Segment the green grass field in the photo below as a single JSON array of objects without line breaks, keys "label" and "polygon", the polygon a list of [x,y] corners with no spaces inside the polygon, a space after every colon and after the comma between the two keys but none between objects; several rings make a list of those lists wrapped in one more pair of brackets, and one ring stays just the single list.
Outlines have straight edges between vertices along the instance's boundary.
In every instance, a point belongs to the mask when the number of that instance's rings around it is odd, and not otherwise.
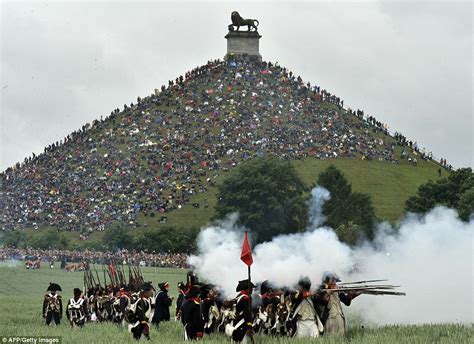
[{"label": "green grass field", "polygon": [[[135,342],[126,330],[113,324],[95,323],[86,324],[82,329],[71,329],[63,317],[62,324],[58,327],[45,327],[41,314],[42,299],[49,282],[55,282],[61,284],[64,306],[72,295],[72,288],[82,286],[83,273],[79,272],[67,272],[59,270],[59,266],[52,270],[45,266],[39,270],[26,270],[21,263],[14,268],[3,262],[0,266],[0,336],[50,336],[61,337],[62,343],[131,343]],[[419,326],[404,326],[364,327],[364,321],[359,315],[349,317],[349,330],[346,338],[321,338],[317,340],[291,340],[283,338],[255,337],[255,343],[308,343],[312,342],[329,343],[462,343],[472,343],[472,328],[454,324],[435,324]],[[171,286],[171,294],[176,295],[176,286],[177,282],[185,279],[186,271],[177,269],[161,269],[143,268],[145,279],[157,282],[168,281]],[[179,322],[172,321],[161,326],[159,330],[152,328],[150,343],[177,343],[182,342],[182,328]],[[231,342],[223,335],[214,335],[203,338],[205,343],[222,343]]]}]

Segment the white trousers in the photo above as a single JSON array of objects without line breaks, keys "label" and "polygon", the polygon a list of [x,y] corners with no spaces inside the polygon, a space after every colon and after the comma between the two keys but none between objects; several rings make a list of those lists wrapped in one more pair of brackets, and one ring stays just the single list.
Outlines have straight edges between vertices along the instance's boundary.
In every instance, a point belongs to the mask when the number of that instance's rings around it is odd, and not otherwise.
[{"label": "white trousers", "polygon": [[297,323],[296,337],[299,338],[306,337],[310,337],[314,338],[319,337],[319,332],[315,320],[311,320],[310,319],[306,320],[298,320]]}]

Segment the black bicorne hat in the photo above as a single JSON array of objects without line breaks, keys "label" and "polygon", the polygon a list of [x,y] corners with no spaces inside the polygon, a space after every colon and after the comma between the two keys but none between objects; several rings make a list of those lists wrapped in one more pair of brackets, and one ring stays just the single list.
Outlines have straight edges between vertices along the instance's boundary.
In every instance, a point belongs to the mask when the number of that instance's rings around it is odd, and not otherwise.
[{"label": "black bicorne hat", "polygon": [[236,288],[236,292],[242,291],[245,290],[252,288],[252,289],[256,287],[252,282],[247,279],[246,280],[242,280],[238,282],[238,284]]},{"label": "black bicorne hat", "polygon": [[47,291],[62,291],[61,287],[57,284],[55,283],[51,283],[50,281],[49,288],[48,286]]},{"label": "black bicorne hat", "polygon": [[73,290],[73,294],[75,295],[79,295],[82,294],[82,290],[78,288],[74,288]]}]

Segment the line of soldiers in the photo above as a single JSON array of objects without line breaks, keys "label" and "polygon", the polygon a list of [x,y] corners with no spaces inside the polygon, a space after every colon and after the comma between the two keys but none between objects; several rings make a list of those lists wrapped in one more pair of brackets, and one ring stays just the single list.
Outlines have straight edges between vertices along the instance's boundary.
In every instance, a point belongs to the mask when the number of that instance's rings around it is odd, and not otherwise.
[{"label": "line of soldiers", "polygon": [[254,333],[278,336],[301,337],[318,337],[322,334],[327,335],[344,335],[346,328],[346,321],[341,302],[349,306],[354,298],[360,295],[360,291],[332,292],[331,289],[336,289],[339,279],[336,274],[327,273],[323,276],[321,285],[316,290],[312,291],[310,277],[303,277],[299,280],[297,290],[273,288],[267,280],[260,285],[260,294],[253,293],[256,286],[248,279],[240,281],[236,288],[237,296],[231,300],[223,300],[215,286],[207,284],[199,284],[196,276],[191,273],[188,277],[188,283],[177,285],[180,289],[180,296],[177,303],[177,318],[183,322],[185,340],[196,340],[202,338],[204,334],[215,332],[225,333],[232,338],[233,342],[245,342],[253,338]]},{"label": "line of soldiers", "polygon": [[[255,333],[276,336],[305,337],[317,337],[321,335],[343,335],[347,326],[341,302],[348,306],[360,293],[356,291],[340,292],[330,292],[336,287],[339,280],[335,274],[328,273],[323,276],[322,283],[317,290],[311,290],[311,280],[307,277],[301,277],[296,290],[274,288],[267,280],[259,286],[260,293],[253,292],[256,287],[249,279],[239,281],[236,288],[237,295],[232,300],[224,300],[217,287],[211,284],[201,284],[193,271],[187,274],[187,283],[178,283],[179,293],[176,303],[176,320],[182,321],[184,332],[184,340],[200,340],[205,334],[216,333],[224,333],[232,338],[233,342],[242,343],[252,340]],[[95,287],[87,290],[84,296],[79,288],[74,289],[74,297],[69,300],[66,309],[66,315],[72,327],[82,327],[86,321],[108,321],[120,324],[128,329],[136,340],[145,340],[150,338],[150,324],[158,326],[161,322],[170,320],[169,309],[174,299],[168,295],[169,284],[165,282],[158,285],[157,292],[151,282],[144,282],[140,288],[132,288],[127,284],[121,288],[106,287]],[[59,326],[63,310],[61,297],[57,292],[62,290],[59,285],[51,283],[43,303],[43,315],[48,326],[53,320]]]},{"label": "line of soldiers", "polygon": [[[170,320],[169,308],[172,303],[173,298],[168,296],[169,283],[165,282],[158,284],[159,289],[157,293],[151,282],[144,282],[140,288],[136,287],[136,283],[132,282],[119,288],[111,285],[104,287],[99,285],[86,289],[85,296],[80,288],[74,288],[73,292],[74,296],[68,302],[66,308],[66,315],[72,327],[81,327],[87,322],[112,322],[127,327],[135,339],[149,339],[150,323],[158,326],[160,322]],[[42,312],[48,326],[54,321],[55,325],[60,325],[63,312],[62,296],[58,293],[63,289],[57,284],[51,282],[44,297]]]}]

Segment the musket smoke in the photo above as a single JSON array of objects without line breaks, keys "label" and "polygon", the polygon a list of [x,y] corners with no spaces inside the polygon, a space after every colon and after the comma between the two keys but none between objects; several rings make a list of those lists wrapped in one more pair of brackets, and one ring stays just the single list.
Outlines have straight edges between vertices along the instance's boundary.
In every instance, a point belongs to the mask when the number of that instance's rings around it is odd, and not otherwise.
[{"label": "musket smoke", "polygon": [[[407,297],[376,296],[361,296],[354,301],[349,311],[360,313],[365,319],[376,324],[399,323],[409,324],[439,322],[457,322],[472,323],[473,297],[472,251],[474,222],[465,223],[459,220],[455,211],[439,207],[422,217],[408,216],[396,231],[387,223],[381,224],[374,244],[368,244],[352,249],[339,241],[333,229],[326,227],[319,227],[323,221],[321,209],[324,202],[330,198],[328,190],[318,187],[313,189],[309,207],[311,224],[306,232],[279,236],[268,242],[253,246],[252,280],[257,283],[268,279],[277,285],[293,287],[301,275],[310,275],[314,288],[318,285],[324,271],[335,271],[346,281],[360,279],[389,278],[391,282],[402,285],[402,289],[407,292]],[[198,238],[198,255],[190,257],[189,262],[201,277],[221,286],[227,296],[234,296],[237,280],[246,278],[246,267],[239,259],[244,229],[236,225],[238,214],[233,214],[223,220],[203,229]]]},{"label": "musket smoke", "polygon": [[317,228],[323,224],[326,219],[322,213],[324,203],[331,199],[330,193],[328,190],[322,187],[316,187],[311,190],[311,197],[309,203],[309,215],[310,225],[309,229],[313,229]]},{"label": "musket smoke", "polygon": [[22,263],[20,260],[14,259],[8,259],[10,260],[0,261],[0,267],[4,267],[13,268],[19,267]]}]

